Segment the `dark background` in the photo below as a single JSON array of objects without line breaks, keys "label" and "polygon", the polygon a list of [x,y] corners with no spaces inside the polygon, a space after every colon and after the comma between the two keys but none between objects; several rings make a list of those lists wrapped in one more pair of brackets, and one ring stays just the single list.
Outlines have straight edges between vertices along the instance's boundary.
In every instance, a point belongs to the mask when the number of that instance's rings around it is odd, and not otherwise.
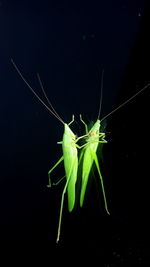
[{"label": "dark background", "polygon": [[[67,211],[67,205],[65,201],[63,216],[61,238],[59,245],[54,244],[56,239],[61,195],[64,183],[50,190],[46,186],[48,182],[47,172],[54,164],[62,154],[61,146],[57,145],[57,141],[61,141],[63,132],[63,125],[44,109],[20,78],[11,63],[11,57],[15,61],[23,74],[37,92],[42,95],[35,73],[40,73],[46,92],[57,111],[65,122],[69,122],[73,113],[76,121],[71,129],[80,136],[84,132],[79,119],[80,112],[88,123],[97,119],[99,105],[101,74],[104,68],[104,82],[101,118],[136,93],[150,81],[150,44],[149,40],[150,6],[148,2],[143,0],[135,1],[64,1],[0,1],[0,118],[1,161],[0,182],[0,228],[1,254],[6,254],[5,260],[9,259],[21,262],[32,257],[34,263],[42,259],[42,264],[49,265],[52,261],[71,264],[76,262],[79,264],[86,259],[101,266],[149,266],[149,180],[149,103],[150,99],[149,88],[121,109],[107,119],[106,135],[108,141],[103,150],[103,162],[100,161],[105,184],[109,208],[111,215],[107,216],[104,210],[99,181],[95,172],[96,183],[91,183],[91,187],[83,209],[77,208],[71,215]],[[63,176],[63,168],[52,175],[54,179]]]}]

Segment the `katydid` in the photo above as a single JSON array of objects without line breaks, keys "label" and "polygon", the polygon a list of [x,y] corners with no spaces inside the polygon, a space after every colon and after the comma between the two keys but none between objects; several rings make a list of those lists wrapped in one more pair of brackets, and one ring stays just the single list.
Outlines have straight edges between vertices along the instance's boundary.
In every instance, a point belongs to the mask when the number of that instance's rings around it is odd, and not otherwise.
[{"label": "katydid", "polygon": [[62,144],[63,155],[56,163],[48,172],[49,182],[49,187],[51,186],[50,175],[55,168],[64,160],[64,164],[66,181],[62,194],[60,210],[59,221],[57,237],[57,242],[59,241],[61,224],[62,217],[62,213],[64,200],[64,196],[67,189],[68,199],[68,209],[70,212],[73,210],[75,203],[75,187],[77,179],[78,163],[77,149],[77,145],[76,143],[81,137],[77,138],[76,140],[76,136],[69,127],[74,120],[74,116],[73,115],[72,120],[70,123],[66,124],[60,117],[51,104],[46,95],[40,79],[38,75],[38,77],[41,87],[48,102],[50,106],[49,108],[44,102],[37,94],[23,76],[22,74],[16,65],[13,60],[11,60],[13,65],[20,76],[29,88],[31,91],[41,103],[45,106],[47,110],[57,118],[64,126],[64,131],[63,138],[61,142],[57,142]]},{"label": "katydid", "polygon": [[[105,139],[105,133],[101,132],[101,121],[102,121],[125,105],[143,91],[148,87],[150,86],[150,84],[148,84],[138,92],[131,97],[126,101],[108,114],[100,120],[100,113],[102,101],[102,84],[101,85],[101,97],[100,101],[99,112],[97,120],[90,130],[88,130],[87,124],[83,121],[82,117],[80,114],[80,119],[85,126],[86,137],[85,138],[85,144],[81,147],[83,147],[80,154],[79,163],[82,162],[82,167],[81,165],[82,171],[82,180],[80,196],[80,206],[82,207],[84,202],[85,194],[89,178],[93,163],[95,162],[96,167],[100,178],[101,183],[104,202],[106,212],[109,214],[105,191],[104,186],[102,175],[101,173],[97,155],[96,153],[97,151],[98,145],[100,145],[107,142]],[[102,75],[102,82],[103,84],[103,73]]]},{"label": "katydid", "polygon": [[87,125],[83,120],[81,114],[80,115],[80,119],[85,126],[85,130],[86,134],[85,141],[86,143],[84,144],[80,154],[79,163],[82,162],[82,182],[80,196],[80,205],[82,208],[83,204],[86,190],[88,181],[91,171],[93,163],[95,162],[96,167],[100,178],[102,189],[105,207],[106,210],[109,215],[104,187],[103,180],[99,164],[98,158],[96,153],[98,148],[99,144],[108,143],[105,139],[105,133],[101,132],[100,131],[101,123],[99,118],[101,109],[102,101],[103,80],[104,71],[102,72],[101,87],[101,94],[99,107],[99,111],[97,120],[90,130],[88,130],[88,126]]},{"label": "katydid", "polygon": [[80,119],[83,123],[85,125],[86,133],[87,136],[85,140],[87,141],[82,149],[79,162],[80,162],[82,158],[82,183],[80,195],[80,206],[82,207],[83,205],[86,189],[89,177],[93,163],[95,162],[101,182],[102,190],[104,199],[105,207],[106,210],[109,215],[105,193],[102,175],[101,174],[99,163],[96,153],[98,148],[98,145],[103,143],[107,143],[107,141],[105,139],[105,133],[100,132],[100,122],[99,118],[88,132],[88,129],[86,123],[85,123],[80,114]]}]

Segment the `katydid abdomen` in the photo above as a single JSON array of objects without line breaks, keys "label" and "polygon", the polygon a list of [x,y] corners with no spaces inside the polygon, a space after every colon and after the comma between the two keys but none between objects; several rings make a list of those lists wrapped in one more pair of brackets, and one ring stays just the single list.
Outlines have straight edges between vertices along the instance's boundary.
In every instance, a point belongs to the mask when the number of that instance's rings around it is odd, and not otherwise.
[{"label": "katydid abdomen", "polygon": [[64,132],[62,146],[64,158],[64,165],[67,182],[68,186],[67,185],[68,204],[68,210],[71,212],[73,210],[75,202],[75,187],[77,179],[78,162],[77,151],[76,145],[75,142],[76,137],[67,124],[65,124],[65,130]]},{"label": "katydid abdomen", "polygon": [[83,149],[85,149],[84,153],[82,169],[82,183],[80,197],[80,206],[82,207],[83,205],[85,194],[87,186],[88,181],[92,166],[94,161],[92,151],[95,153],[96,153],[98,145],[98,143],[89,143],[87,148],[87,146]]}]

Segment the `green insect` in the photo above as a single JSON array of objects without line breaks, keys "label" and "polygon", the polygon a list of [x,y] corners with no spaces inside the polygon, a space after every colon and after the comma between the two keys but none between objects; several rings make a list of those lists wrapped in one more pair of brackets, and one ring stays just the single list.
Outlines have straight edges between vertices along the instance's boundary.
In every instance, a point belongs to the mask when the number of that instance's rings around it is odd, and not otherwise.
[{"label": "green insect", "polygon": [[62,215],[64,200],[64,196],[67,190],[68,200],[68,209],[70,213],[73,209],[75,204],[76,196],[75,188],[77,179],[78,167],[78,153],[77,148],[81,148],[76,144],[83,136],[76,138],[76,136],[69,127],[74,120],[74,116],[73,115],[72,121],[68,124],[64,123],[64,130],[63,139],[60,143],[59,141],[58,144],[62,144],[63,155],[49,171],[48,173],[49,179],[49,183],[48,187],[52,186],[51,185],[51,181],[50,176],[53,170],[63,161],[64,161],[64,165],[66,181],[62,194],[60,210],[59,220],[57,236],[56,242],[58,243],[60,237],[61,223],[62,219]]},{"label": "green insect", "polygon": [[75,204],[75,187],[77,179],[78,165],[78,154],[77,147],[80,147],[75,143],[77,143],[79,139],[83,138],[83,136],[76,138],[76,136],[70,128],[69,126],[73,123],[74,119],[74,114],[70,123],[66,124],[60,117],[53,107],[47,96],[45,92],[39,76],[38,74],[38,77],[41,87],[45,97],[47,100],[51,108],[49,108],[33,89],[26,80],[16,65],[13,60],[11,60],[13,65],[17,71],[20,76],[27,85],[31,91],[41,103],[45,106],[47,110],[57,118],[64,126],[64,131],[63,138],[61,142],[58,142],[58,144],[62,144],[63,155],[56,163],[48,172],[49,183],[47,187],[51,187],[51,180],[50,176],[53,170],[63,161],[64,161],[64,165],[66,181],[62,194],[61,201],[59,220],[57,238],[56,242],[58,242],[59,241],[61,225],[62,217],[62,213],[64,201],[64,196],[67,190],[68,200],[68,209],[70,213],[73,209]]},{"label": "green insect", "polygon": [[87,186],[90,175],[92,168],[94,162],[95,164],[100,178],[103,196],[105,208],[107,214],[110,214],[108,208],[106,197],[103,180],[99,164],[99,161],[96,153],[99,145],[103,144],[108,142],[105,139],[105,133],[101,132],[101,122],[107,118],[111,115],[129,102],[148,87],[150,86],[150,84],[147,85],[122,104],[120,105],[100,120],[100,114],[102,102],[102,96],[103,78],[103,74],[102,72],[101,91],[101,96],[100,100],[99,111],[97,120],[90,130],[88,130],[88,126],[87,125],[83,120],[81,115],[80,113],[80,118],[81,122],[85,125],[85,133],[86,131],[85,143],[82,147],[81,154],[80,152],[79,164],[79,166],[81,161],[82,163],[81,167],[82,171],[82,179],[80,197],[80,206],[82,207],[84,203],[84,200]]},{"label": "green insect", "polygon": [[99,164],[99,161],[96,153],[97,153],[98,146],[108,142],[105,139],[105,133],[104,133],[100,131],[101,127],[100,115],[102,102],[103,79],[104,72],[103,70],[102,74],[101,85],[101,94],[99,108],[98,116],[97,120],[94,124],[90,130],[88,130],[88,128],[87,124],[83,121],[81,114],[80,115],[80,119],[83,124],[84,124],[85,128],[86,137],[85,138],[85,143],[82,147],[81,154],[80,152],[79,164],[79,166],[81,161],[82,163],[81,170],[82,176],[81,188],[80,197],[80,207],[82,207],[84,202],[85,195],[88,182],[91,172],[93,164],[94,162],[95,164],[100,178],[102,189],[102,190],[104,201],[106,212],[109,214],[105,191],[104,186],[103,180]]},{"label": "green insect", "polygon": [[104,187],[102,175],[100,170],[99,161],[96,153],[99,145],[107,142],[105,139],[105,133],[100,132],[100,122],[99,118],[88,132],[88,128],[86,123],[85,123],[80,114],[80,119],[85,126],[85,130],[87,137],[85,137],[86,142],[83,148],[82,149],[79,162],[82,160],[82,183],[80,195],[80,204],[81,208],[83,206],[85,194],[89,177],[90,177],[91,170],[93,165],[94,162],[95,164],[100,178],[102,189],[105,206],[105,208],[108,214],[109,214],[108,208],[107,205],[106,196]]}]

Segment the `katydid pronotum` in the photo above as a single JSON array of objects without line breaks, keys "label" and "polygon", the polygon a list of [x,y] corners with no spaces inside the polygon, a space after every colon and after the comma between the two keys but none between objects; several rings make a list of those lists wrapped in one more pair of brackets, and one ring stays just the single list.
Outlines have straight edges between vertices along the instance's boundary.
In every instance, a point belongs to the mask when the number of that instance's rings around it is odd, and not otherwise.
[{"label": "katydid pronotum", "polygon": [[[150,84],[147,85],[134,95],[122,104],[108,114],[100,120],[100,111],[97,120],[89,131],[86,124],[80,114],[80,119],[85,126],[86,132],[85,130],[85,135],[76,138],[76,136],[69,127],[74,120],[74,116],[73,115],[72,120],[68,125],[63,121],[55,110],[50,102],[47,97],[43,88],[40,78],[38,77],[41,87],[46,98],[50,106],[49,108],[45,103],[37,94],[25,79],[16,65],[12,59],[11,61],[18,73],[29,88],[32,92],[42,104],[46,107],[48,111],[56,117],[64,126],[63,140],[58,144],[62,144],[63,155],[54,166],[50,169],[48,173],[49,179],[49,187],[51,186],[51,182],[50,177],[51,172],[64,160],[64,164],[66,181],[62,194],[60,210],[57,238],[56,242],[58,242],[60,237],[61,224],[62,218],[62,213],[64,200],[64,196],[67,190],[68,198],[68,209],[71,213],[74,207],[76,198],[75,191],[75,187],[77,179],[78,171],[78,166],[82,160],[82,180],[80,196],[80,206],[83,207],[84,198],[88,181],[92,167],[93,163],[95,162],[100,178],[101,182],[105,208],[109,215],[105,193],[103,181],[99,166],[98,159],[96,154],[99,143],[108,143],[105,139],[105,133],[100,132],[101,121],[105,119],[116,111],[122,107],[147,88]],[[81,138],[86,138],[85,143],[81,146],[77,145],[77,143]],[[81,148],[81,152],[80,157],[78,162],[77,148]]]}]

